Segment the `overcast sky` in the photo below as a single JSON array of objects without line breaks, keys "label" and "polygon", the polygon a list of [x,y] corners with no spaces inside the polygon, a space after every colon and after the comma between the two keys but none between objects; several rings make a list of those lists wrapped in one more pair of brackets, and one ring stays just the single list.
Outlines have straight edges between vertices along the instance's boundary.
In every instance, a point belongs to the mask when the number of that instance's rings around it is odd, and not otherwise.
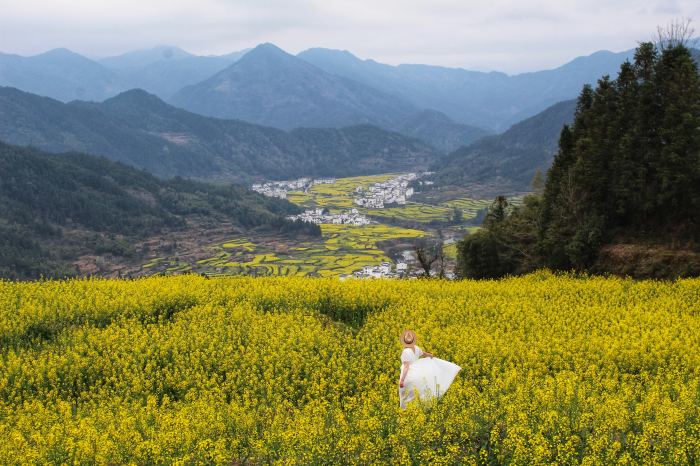
[{"label": "overcast sky", "polygon": [[222,54],[254,46],[262,42],[272,42],[291,53],[314,47],[345,49],[362,58],[370,58],[389,64],[420,63],[515,73],[556,67],[576,57],[602,49],[620,51],[632,48],[640,41],[652,39],[657,26],[675,18],[694,17],[696,31],[700,31],[700,0],[428,0],[361,0],[357,1],[311,0],[0,0],[0,52],[30,55],[63,46],[90,57],[114,55],[130,50],[164,44],[178,46],[195,54]]}]

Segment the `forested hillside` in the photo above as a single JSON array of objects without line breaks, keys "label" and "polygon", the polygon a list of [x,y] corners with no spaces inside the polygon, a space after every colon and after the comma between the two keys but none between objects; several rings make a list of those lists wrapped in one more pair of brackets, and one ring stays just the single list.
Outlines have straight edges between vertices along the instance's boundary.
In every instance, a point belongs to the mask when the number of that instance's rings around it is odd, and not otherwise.
[{"label": "forested hillside", "polygon": [[575,106],[575,100],[557,103],[539,114],[513,126],[504,133],[483,138],[472,144],[462,148],[437,161],[432,168],[435,172],[434,178],[442,186],[464,186],[476,183],[495,183],[505,190],[526,191],[537,169],[543,172],[548,169],[557,150],[557,141],[563,124],[572,122]]},{"label": "forested hillside", "polygon": [[495,276],[541,267],[627,273],[640,276],[672,276],[700,274],[700,75],[690,52],[681,42],[669,40],[658,48],[651,43],[644,43],[636,50],[634,62],[622,64],[616,79],[602,77],[595,88],[585,85],[578,99],[574,124],[563,128],[559,142],[559,149],[547,177],[543,193],[526,198],[525,206],[510,212],[503,198],[499,199],[486,219],[486,230],[462,241],[459,247],[463,275],[472,276]]},{"label": "forested hillside", "polygon": [[231,180],[249,182],[255,178],[287,179],[299,176],[345,176],[425,169],[441,155],[436,150],[417,140],[367,125],[344,128],[309,128],[289,132],[235,120],[225,120],[205,117],[170,106],[155,96],[139,90],[128,91],[102,103],[74,102],[67,104],[10,88],[0,88],[0,140],[19,145],[30,145],[50,152],[79,151],[98,154],[141,168],[163,177],[181,176],[202,179]]},{"label": "forested hillside", "polygon": [[124,255],[130,253],[131,241],[188,227],[190,222],[228,223],[243,228],[265,227],[280,231],[296,231],[319,235],[316,225],[288,223],[283,216],[300,211],[297,207],[288,202],[265,197],[234,185],[214,185],[180,179],[163,181],[145,172],[99,157],[76,153],[55,155],[0,143],[0,277],[19,278],[37,277],[41,275],[72,275],[75,271],[71,263],[78,255],[89,253]]}]

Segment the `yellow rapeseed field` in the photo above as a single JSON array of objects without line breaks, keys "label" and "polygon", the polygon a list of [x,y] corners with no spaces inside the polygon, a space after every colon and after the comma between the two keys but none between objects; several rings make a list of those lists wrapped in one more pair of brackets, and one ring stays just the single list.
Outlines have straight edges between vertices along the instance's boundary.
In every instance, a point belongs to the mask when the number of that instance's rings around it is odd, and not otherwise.
[{"label": "yellow rapeseed field", "polygon": [[[22,283],[0,282],[0,464],[66,463],[71,464],[552,464],[697,464],[700,460],[700,279],[663,282],[560,275],[540,272],[523,277],[492,281],[377,280],[341,282],[335,279],[237,277],[212,279],[191,275],[125,280],[92,279]],[[400,367],[398,334],[405,328],[415,329],[420,347],[463,367],[449,391],[438,403],[426,406],[413,403],[405,413],[399,409],[397,385]]]}]

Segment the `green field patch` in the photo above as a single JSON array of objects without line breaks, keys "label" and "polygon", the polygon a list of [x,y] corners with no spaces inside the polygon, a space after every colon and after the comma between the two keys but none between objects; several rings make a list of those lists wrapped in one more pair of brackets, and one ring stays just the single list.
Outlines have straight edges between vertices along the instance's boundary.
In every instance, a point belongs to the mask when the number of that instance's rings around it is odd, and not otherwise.
[{"label": "green field patch", "polygon": [[157,265],[164,260],[163,259],[163,258],[158,257],[158,258],[151,259],[149,262],[142,266],[142,268],[149,269],[147,268],[151,268]]},{"label": "green field patch", "polygon": [[[322,237],[315,240],[305,240],[286,237],[245,235],[235,236],[215,246],[212,256],[191,263],[191,270],[208,274],[247,274],[336,276],[350,273],[366,265],[372,265],[391,260],[379,245],[385,245],[387,241],[398,240],[402,242],[429,234],[422,227],[415,229],[393,226],[381,223],[373,223],[368,225],[358,226],[335,224],[321,224]],[[358,186],[365,188],[393,178],[399,174],[354,177],[337,179],[335,184],[320,184],[311,186],[306,192],[294,191],[288,193],[287,199],[304,208],[325,207],[334,214],[355,207],[361,212],[380,222],[384,219],[424,224],[427,231],[432,227],[429,223],[450,221],[454,214],[454,208],[461,209],[465,220],[475,217],[478,212],[491,204],[491,200],[460,198],[446,201],[436,205],[408,201],[405,205],[380,209],[365,209],[355,205],[354,200]],[[180,262],[165,262],[161,259],[154,259],[143,267],[165,266],[174,271],[187,270]],[[454,232],[474,233],[479,227],[463,225],[449,225]],[[450,259],[456,256],[455,246],[450,244],[447,248]],[[508,200],[513,206],[522,203],[522,198],[512,198]]]},{"label": "green field patch", "polygon": [[[198,261],[195,268],[206,273],[220,273],[215,269],[226,268],[229,274],[338,276],[344,274],[349,274],[365,265],[375,265],[384,261],[391,261],[376,244],[381,241],[403,238],[413,238],[422,236],[426,233],[419,230],[376,224],[361,226],[339,225],[321,225],[322,239],[318,242],[306,242],[281,250],[277,240],[256,242],[254,237],[243,237],[228,241],[219,246],[223,249],[214,257]],[[235,244],[234,248],[224,246],[228,244]]]},{"label": "green field patch", "polygon": [[443,221],[448,220],[452,214],[452,209],[444,207],[408,202],[404,206],[398,207],[392,207],[381,209],[370,209],[366,211],[367,215],[375,217],[380,217],[389,218],[407,221],[428,222],[435,221]]},{"label": "green field patch", "polygon": [[355,191],[357,187],[367,188],[373,184],[386,181],[396,176],[396,174],[385,174],[381,175],[353,177],[337,179],[335,184],[318,184],[311,187],[305,192],[296,191],[287,193],[287,200],[295,204],[305,208],[310,208],[317,207],[328,208],[332,211],[345,210],[355,207],[354,201]]},{"label": "green field patch", "polygon": [[238,239],[236,240],[231,240],[227,242],[222,245],[225,249],[231,249],[238,248],[243,249],[247,251],[253,251],[256,246],[252,243],[244,239]]}]

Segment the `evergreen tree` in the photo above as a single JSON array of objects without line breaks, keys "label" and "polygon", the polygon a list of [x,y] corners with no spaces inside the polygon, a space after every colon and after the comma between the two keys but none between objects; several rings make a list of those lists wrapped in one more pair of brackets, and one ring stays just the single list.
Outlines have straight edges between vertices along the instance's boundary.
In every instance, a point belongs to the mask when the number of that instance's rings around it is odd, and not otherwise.
[{"label": "evergreen tree", "polygon": [[544,177],[540,169],[537,169],[530,183],[531,189],[536,193],[541,193],[544,188]]},{"label": "evergreen tree", "polygon": [[602,245],[615,241],[700,241],[700,77],[698,70],[682,40],[668,40],[661,53],[652,43],[642,43],[636,51],[634,61],[623,63],[615,81],[604,75],[595,88],[585,85],[579,95],[573,126],[563,126],[560,136],[559,148],[545,181],[542,196],[528,196],[523,207],[510,210],[504,197],[497,198],[486,216],[483,231],[461,241],[458,246],[460,274],[473,277],[525,272],[543,264],[553,268],[586,270],[593,266]]}]

